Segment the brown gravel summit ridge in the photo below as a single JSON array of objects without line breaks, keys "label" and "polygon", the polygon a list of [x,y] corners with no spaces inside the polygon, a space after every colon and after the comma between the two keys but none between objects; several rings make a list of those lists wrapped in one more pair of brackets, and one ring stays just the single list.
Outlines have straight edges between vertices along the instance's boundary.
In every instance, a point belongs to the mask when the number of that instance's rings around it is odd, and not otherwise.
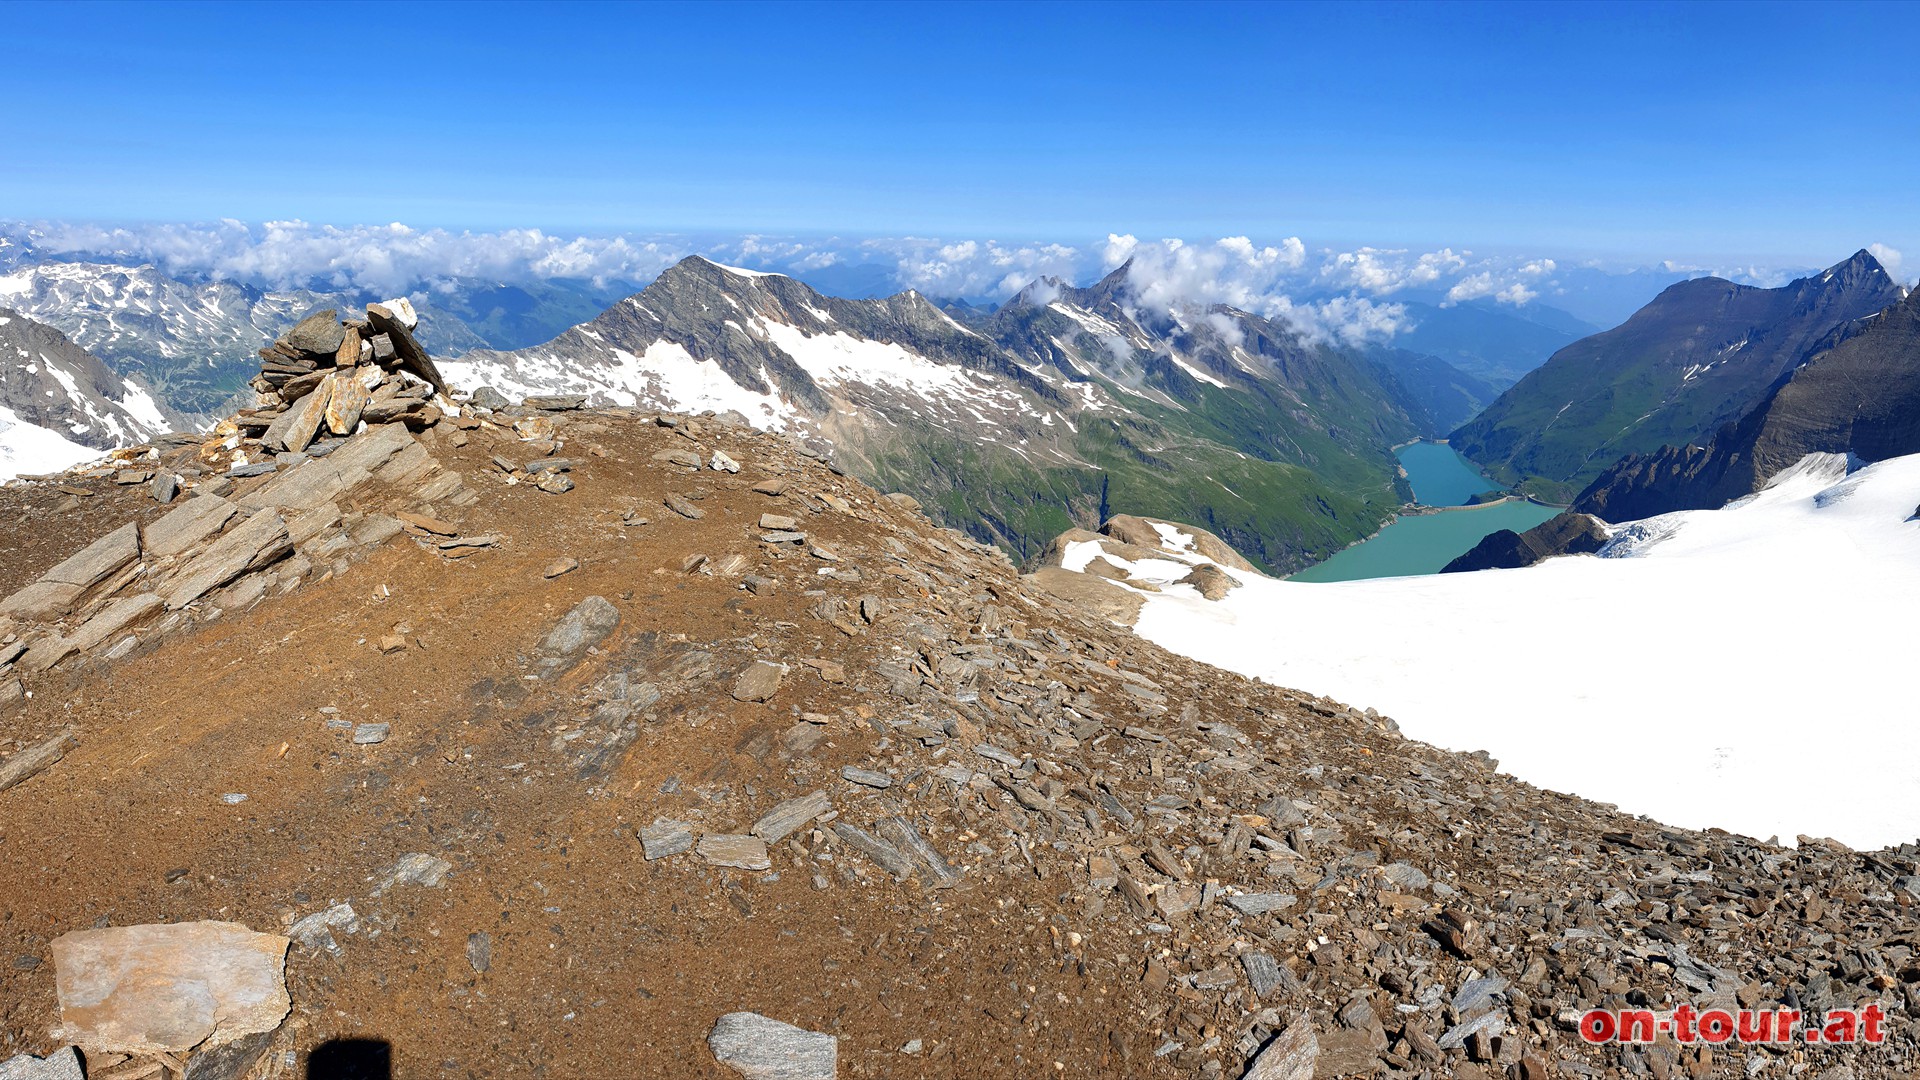
[{"label": "brown gravel summit ridge", "polygon": [[[211,469],[284,414],[155,457],[185,479],[185,498],[163,513],[123,490],[61,512],[54,482],[6,488],[0,548],[37,553],[17,591],[59,584],[0,632],[0,767],[57,739],[0,801],[0,1055],[58,1051],[54,938],[87,928],[217,920],[287,937],[288,1019],[227,1076],[295,1077],[330,1039],[384,1040],[398,1076],[837,1077],[1447,1077],[1898,1076],[1913,1068],[1920,989],[1920,850],[1861,853],[1813,840],[1794,848],[1669,827],[1515,781],[1488,760],[1402,739],[1390,719],[1189,662],[1024,582],[1009,561],[767,434],[715,417],[469,403],[434,394],[257,477]],[[1572,1028],[1580,1009],[1680,1002],[1830,1008],[1880,1002],[1891,1038],[1882,1047],[1584,1046]]]}]

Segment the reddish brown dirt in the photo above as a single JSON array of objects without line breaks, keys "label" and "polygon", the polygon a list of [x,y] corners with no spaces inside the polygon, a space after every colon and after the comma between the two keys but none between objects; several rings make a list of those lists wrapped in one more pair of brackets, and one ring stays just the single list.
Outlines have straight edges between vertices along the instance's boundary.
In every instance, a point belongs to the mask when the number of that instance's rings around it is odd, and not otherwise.
[{"label": "reddish brown dirt", "polygon": [[[524,654],[579,599],[599,593],[619,605],[623,623],[604,649],[615,657],[649,634],[706,644],[724,674],[768,649],[864,665],[866,647],[807,615],[796,573],[757,549],[746,528],[764,511],[794,513],[791,501],[747,492],[771,439],[739,436],[727,447],[749,466],[740,476],[687,472],[647,460],[672,437],[655,427],[626,424],[575,443],[577,491],[559,496],[475,481],[483,502],[456,515],[465,533],[503,532],[510,545],[451,563],[401,537],[347,574],[172,639],[115,667],[41,680],[29,708],[0,734],[23,740],[71,722],[82,740],[59,766],[0,799],[0,1054],[45,1049],[57,1011],[48,943],[62,932],[90,926],[221,918],[266,930],[344,899],[380,929],[341,936],[339,959],[295,947],[289,965],[299,1049],[348,1035],[391,1041],[398,1076],[724,1076],[703,1043],[718,1014],[746,1008],[842,1036],[843,1075],[1114,1075],[1107,1031],[1120,1032],[1137,1075],[1150,1067],[1149,1035],[1132,1031],[1138,974],[1064,966],[1054,918],[1070,886],[1043,879],[933,893],[875,877],[817,888],[803,862],[782,846],[770,875],[706,868],[693,856],[645,863],[634,829],[701,799],[692,789],[728,789],[742,831],[766,804],[825,785],[842,806],[863,796],[831,776],[844,764],[873,764],[875,732],[840,711],[873,700],[799,669],[767,705],[732,702],[726,673],[644,725],[639,743],[597,783],[559,775],[547,747],[579,683],[604,672],[596,663],[556,685],[525,683]],[[0,515],[0,546],[31,555],[8,569],[7,589],[124,518],[89,508],[48,529],[38,514]],[[679,568],[685,554],[735,551],[787,579],[769,598]],[[456,864],[448,885],[367,899],[373,877],[413,850],[438,853]],[[771,747],[800,709],[835,715],[829,738],[801,767]],[[360,748],[323,726],[322,705],[353,721],[391,721],[389,742]],[[817,539],[853,552],[872,539],[858,520],[825,514],[806,525]],[[476,436],[464,451],[433,440],[448,467],[479,475],[487,452],[520,450]],[[706,518],[688,522],[661,506],[662,495],[704,489]],[[470,932],[492,936],[492,970],[476,976],[465,955]],[[381,656],[371,644],[400,623],[411,627],[406,651]],[[654,523],[624,530],[614,509],[638,506]],[[900,581],[872,576],[859,590],[904,596]],[[581,568],[549,582],[541,567],[563,555]],[[918,1059],[896,1053],[911,1039],[925,1042]],[[602,443],[605,459],[579,453],[586,441]],[[853,903],[853,890],[888,892]]]}]

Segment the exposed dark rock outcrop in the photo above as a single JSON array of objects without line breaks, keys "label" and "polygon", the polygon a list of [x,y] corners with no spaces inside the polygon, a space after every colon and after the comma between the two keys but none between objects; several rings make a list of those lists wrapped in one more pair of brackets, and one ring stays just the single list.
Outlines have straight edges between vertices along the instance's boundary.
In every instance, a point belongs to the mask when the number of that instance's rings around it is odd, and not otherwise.
[{"label": "exposed dark rock outcrop", "polygon": [[1441,573],[1527,567],[1553,556],[1596,552],[1609,538],[1601,522],[1586,514],[1567,512],[1522,533],[1503,529],[1486,536],[1471,550],[1446,565]]}]

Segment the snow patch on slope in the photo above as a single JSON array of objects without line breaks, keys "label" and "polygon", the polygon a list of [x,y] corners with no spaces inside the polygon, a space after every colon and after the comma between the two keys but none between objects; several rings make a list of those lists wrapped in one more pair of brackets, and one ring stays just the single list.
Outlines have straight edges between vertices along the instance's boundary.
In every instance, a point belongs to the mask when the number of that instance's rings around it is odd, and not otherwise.
[{"label": "snow patch on slope", "polygon": [[1409,737],[1457,749],[1487,749],[1515,776],[1688,828],[1720,827],[1758,837],[1830,836],[1866,849],[1920,837],[1920,726],[1911,724],[1911,626],[1920,605],[1920,454],[1871,465],[1849,476],[1831,459],[1807,461],[1781,475],[1769,489],[1722,510],[1684,512],[1623,527],[1607,558],[1561,557],[1527,569],[1332,583],[1287,582],[1221,567],[1244,584],[1216,603],[1173,581],[1173,560],[1148,560],[1133,572],[1163,589],[1147,594],[1136,631],[1169,649],[1264,680],[1375,708],[1395,718]]},{"label": "snow patch on slope", "polygon": [[102,451],[78,444],[49,429],[23,421],[13,410],[0,405],[0,482],[21,476],[54,473],[103,456]]},{"label": "snow patch on slope", "polygon": [[565,391],[598,395],[617,405],[643,404],[684,412],[737,410],[757,426],[772,431],[784,431],[799,415],[795,408],[776,394],[755,391],[739,384],[712,360],[695,360],[681,344],[656,340],[639,354],[616,348],[607,364],[580,364],[555,353],[528,352],[520,355],[514,366],[458,360],[438,360],[438,366],[453,385],[471,390],[487,384],[511,398]]}]

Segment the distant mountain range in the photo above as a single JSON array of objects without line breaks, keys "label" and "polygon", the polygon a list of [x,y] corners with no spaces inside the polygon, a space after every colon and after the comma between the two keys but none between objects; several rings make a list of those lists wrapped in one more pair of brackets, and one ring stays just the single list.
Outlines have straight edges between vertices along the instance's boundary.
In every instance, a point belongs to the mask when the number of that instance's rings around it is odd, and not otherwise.
[{"label": "distant mountain range", "polygon": [[1393,339],[1393,345],[1411,352],[1433,355],[1501,392],[1542,364],[1557,350],[1603,329],[1563,311],[1537,303],[1520,306],[1477,300],[1442,305],[1436,297],[1433,303],[1412,299],[1402,301],[1410,325]]},{"label": "distant mountain range", "polygon": [[645,290],[541,346],[515,351],[475,350],[443,366],[455,383],[519,394],[586,391],[602,401],[691,410],[735,410],[756,424],[833,445],[837,462],[869,483],[914,494],[941,519],[1026,557],[1063,530],[1126,512],[1201,522],[1270,568],[1296,569],[1371,532],[1409,497],[1390,447],[1445,426],[1460,412],[1459,394],[1486,388],[1432,358],[1351,350],[1311,341],[1287,323],[1218,305],[1155,311],[1141,306],[1126,265],[1087,289],[1041,279],[993,310],[956,303],[944,309],[915,292],[862,301],[828,297],[791,278],[725,267],[694,256],[671,267]]},{"label": "distant mountain range", "polygon": [[1822,273],[1771,290],[1714,278],[1697,278],[1673,284],[1619,327],[1582,339],[1561,349],[1450,437],[1456,448],[1485,468],[1494,479],[1551,499],[1567,500],[1624,457],[1704,440],[1723,424],[1747,414],[1785,376],[1821,348],[1829,348],[1865,327],[1865,321],[1905,296],[1905,291],[1868,252],[1862,251]]}]

